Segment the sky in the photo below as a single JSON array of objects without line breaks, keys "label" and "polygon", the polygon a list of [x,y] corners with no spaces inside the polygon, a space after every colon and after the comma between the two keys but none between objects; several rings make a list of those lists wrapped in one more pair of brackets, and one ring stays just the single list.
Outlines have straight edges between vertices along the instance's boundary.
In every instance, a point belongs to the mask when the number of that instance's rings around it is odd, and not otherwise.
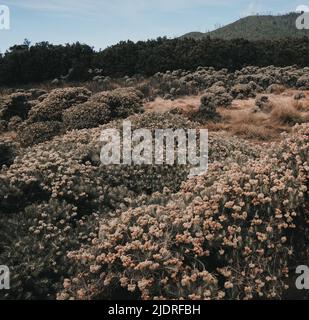
[{"label": "sky", "polygon": [[0,30],[0,52],[5,52],[11,45],[23,43],[24,38],[29,39],[32,44],[43,41],[58,44],[70,43],[78,41],[93,46],[96,50],[103,49],[120,41],[129,39],[133,41],[152,39],[162,36],[166,36],[170,38],[176,37],[192,31],[204,32],[209,30],[213,30],[216,26],[228,24],[248,15],[268,13],[276,14],[294,11],[298,5],[309,5],[309,0],[257,0],[253,1],[237,0],[82,0],[0,0],[0,5],[7,5],[10,10],[10,30]]}]

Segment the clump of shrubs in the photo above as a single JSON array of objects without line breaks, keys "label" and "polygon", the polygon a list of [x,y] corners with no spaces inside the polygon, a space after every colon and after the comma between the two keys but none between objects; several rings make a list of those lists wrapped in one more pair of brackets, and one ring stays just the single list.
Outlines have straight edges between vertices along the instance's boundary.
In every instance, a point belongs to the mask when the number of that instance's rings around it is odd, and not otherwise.
[{"label": "clump of shrubs", "polygon": [[105,124],[114,119],[125,118],[134,114],[143,112],[142,98],[143,96],[140,92],[132,88],[119,88],[114,90],[97,93],[90,98],[88,102],[75,106],[64,111],[63,116],[63,121],[66,128],[71,129],[79,129],[96,127],[100,125]]},{"label": "clump of shrubs", "polygon": [[280,94],[284,92],[285,91],[285,87],[283,85],[275,84],[271,84],[268,88],[267,86],[266,92],[270,94]]},{"label": "clump of shrubs", "polygon": [[259,111],[266,112],[270,112],[272,110],[273,106],[271,102],[267,96],[261,95],[263,96],[258,97],[255,102],[255,106],[257,107]]},{"label": "clump of shrubs", "polygon": [[262,90],[255,82],[251,81],[247,84],[238,84],[232,87],[231,90],[231,95],[236,99],[242,99],[255,98],[257,93],[263,92],[262,91]]},{"label": "clump of shrubs", "polygon": [[[286,138],[279,146],[275,144],[257,160],[250,160],[245,164],[240,164],[236,161],[211,164],[207,175],[190,180],[183,184],[179,193],[171,195],[167,192],[153,197],[151,205],[144,205],[124,211],[113,219],[103,219],[97,238],[93,240],[91,246],[82,246],[80,250],[72,252],[68,255],[79,269],[75,276],[64,281],[64,289],[58,295],[58,299],[94,299],[98,298],[113,299],[113,288],[121,289],[144,299],[279,299],[288,287],[285,282],[289,273],[289,262],[293,256],[296,248],[302,248],[301,257],[306,256],[305,244],[308,240],[308,200],[306,194],[308,186],[308,126],[297,127],[291,138]],[[298,234],[298,227],[302,228],[302,234]]]},{"label": "clump of shrubs", "polygon": [[297,81],[296,86],[297,87],[303,90],[308,90],[309,88],[309,79],[308,72],[305,73],[301,76],[299,77]]},{"label": "clump of shrubs", "polygon": [[210,93],[205,93],[201,98],[201,100],[200,111],[204,112],[210,118],[212,118],[219,114],[216,111],[217,108],[215,103],[214,102],[215,98],[216,98],[214,94]]},{"label": "clump of shrubs", "polygon": [[87,102],[68,109],[63,113],[63,118],[64,126],[68,129],[76,129],[91,128],[96,127],[100,125],[108,123],[111,119],[111,113],[109,108],[106,104],[102,103],[94,102]]},{"label": "clump of shrubs", "polygon": [[56,89],[52,90],[44,100],[33,107],[29,113],[29,121],[32,122],[55,121],[62,121],[62,115],[65,110],[76,105],[86,102],[90,98],[91,92],[85,88],[81,87],[75,87],[77,88],[72,88]]},{"label": "clump of shrubs", "polygon": [[74,266],[71,266],[66,252],[73,249],[78,249],[81,244],[90,244],[98,230],[97,215],[81,216],[77,213],[77,208],[63,201],[51,200],[49,201],[31,205],[26,207],[24,211],[20,213],[14,213],[5,218],[0,215],[0,225],[2,243],[11,241],[11,247],[1,255],[1,245],[0,252],[1,261],[5,261],[10,266],[11,276],[10,282],[11,286],[10,290],[6,292],[2,291],[5,299],[39,299],[43,297],[48,300],[54,298],[57,291],[59,291],[65,278],[74,275]]},{"label": "clump of shrubs", "polygon": [[110,91],[101,92],[96,94],[91,97],[90,102],[102,103],[106,104],[109,108],[111,113],[111,118],[125,118],[133,114],[138,113],[142,113],[143,111],[142,99],[143,97],[142,93],[137,90],[130,88],[120,88]]},{"label": "clump of shrubs", "polygon": [[233,101],[233,97],[227,92],[223,82],[222,83],[221,81],[216,83],[208,89],[207,89],[205,94],[201,97],[201,103],[199,112],[205,117],[209,119],[215,118],[220,116],[217,112],[217,108],[220,107],[229,107]]},{"label": "clump of shrubs", "polygon": [[21,146],[26,147],[30,146],[49,140],[60,133],[62,130],[63,126],[61,122],[53,121],[46,121],[44,122],[26,123],[18,130],[17,135],[17,140],[20,142]]},{"label": "clump of shrubs", "polygon": [[298,100],[305,99],[306,98],[306,94],[305,96],[304,92],[300,92],[294,95],[294,100]]}]

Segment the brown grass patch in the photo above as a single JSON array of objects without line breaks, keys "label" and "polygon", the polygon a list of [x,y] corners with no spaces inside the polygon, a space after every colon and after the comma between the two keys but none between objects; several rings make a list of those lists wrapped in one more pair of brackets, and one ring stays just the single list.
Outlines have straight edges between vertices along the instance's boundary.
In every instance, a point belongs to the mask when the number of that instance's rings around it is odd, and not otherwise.
[{"label": "brown grass patch", "polygon": [[272,139],[276,137],[277,135],[274,131],[265,127],[262,127],[252,124],[241,123],[241,124],[236,125],[231,128],[233,134],[238,135],[244,137],[248,139],[260,140],[267,141]]},{"label": "brown grass patch", "polygon": [[301,112],[308,112],[309,110],[309,101],[307,100],[303,101],[295,100],[293,103],[293,107],[297,110]]},{"label": "brown grass patch", "polygon": [[171,110],[175,108],[178,108],[186,112],[194,112],[198,111],[200,104],[200,96],[191,96],[189,97],[176,99],[172,101],[173,100],[165,100],[159,97],[154,100],[156,101],[149,102],[144,105],[146,111],[155,112],[166,112]]},{"label": "brown grass patch", "polygon": [[271,113],[270,117],[270,121],[274,123],[275,124],[294,125],[297,123],[301,123],[303,122],[303,118],[300,112],[291,104],[285,103],[281,103],[283,104],[274,105],[274,107]]}]

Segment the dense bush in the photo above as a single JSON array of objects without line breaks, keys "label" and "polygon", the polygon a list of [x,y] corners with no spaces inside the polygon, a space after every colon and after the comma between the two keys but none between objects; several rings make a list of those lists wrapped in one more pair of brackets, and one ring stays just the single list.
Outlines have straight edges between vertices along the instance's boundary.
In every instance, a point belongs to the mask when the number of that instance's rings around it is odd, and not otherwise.
[{"label": "dense bush", "polygon": [[111,118],[111,113],[109,108],[106,104],[102,103],[92,102],[87,102],[68,109],[63,113],[63,120],[64,124],[67,129],[75,129],[92,128],[109,122]]},{"label": "dense bush", "polygon": [[[182,182],[186,180],[188,175],[188,168],[181,166],[102,166],[99,158],[101,145],[100,136],[103,128],[118,128],[121,132],[122,120],[117,120],[99,128],[72,131],[23,151],[10,167],[2,171],[0,177],[0,229],[0,259],[12,267],[11,289],[6,298],[45,298],[55,298],[55,292],[59,290],[65,278],[72,278],[78,271],[75,265],[67,257],[68,251],[78,249],[81,244],[90,242],[97,234],[98,219],[105,217],[113,217],[118,213],[157,199],[149,196],[154,192],[177,192]],[[226,139],[221,134],[210,134],[210,161],[231,157],[245,162],[250,158],[259,156],[255,146],[235,138]],[[133,129],[146,128],[153,130],[157,128],[192,128],[196,125],[180,114],[166,113],[167,114],[146,113],[129,117]]]},{"label": "dense bush", "polygon": [[18,129],[17,138],[21,145],[24,147],[30,146],[49,140],[61,132],[62,128],[62,123],[55,121],[44,121],[46,122],[27,123]]},{"label": "dense bush", "polygon": [[142,93],[134,89],[135,88],[120,88],[110,91],[101,92],[96,94],[92,96],[90,100],[91,102],[102,103],[106,104],[109,108],[111,113],[112,118],[125,118],[132,114],[139,113],[143,112],[142,99]]},{"label": "dense bush", "polygon": [[72,80],[84,80],[86,76],[88,68],[90,67],[95,53],[91,47],[78,43],[62,45],[53,45],[46,42],[42,42],[31,46],[28,44],[20,45],[16,45],[12,47],[4,54],[0,58],[0,81],[1,85],[13,85],[37,82],[37,83],[53,79],[66,74],[73,66],[76,71]]},{"label": "dense bush", "polygon": [[247,84],[238,84],[232,87],[231,90],[231,94],[234,98],[241,99],[252,98],[256,97],[256,94],[263,91],[262,90],[255,82],[254,82],[252,81]]},{"label": "dense bush", "polygon": [[[124,211],[113,219],[102,219],[99,235],[91,244],[69,254],[69,256],[81,270],[73,277],[64,281],[64,291],[58,294],[58,299],[76,298],[74,299],[114,298],[115,286],[118,290],[122,288],[144,299],[227,299],[280,298],[287,287],[285,281],[289,272],[289,262],[295,250],[302,259],[307,256],[308,226],[308,198],[306,194],[308,189],[308,126],[297,127],[291,138],[287,138],[278,146],[274,143],[269,152],[263,153],[259,159],[240,164],[236,160],[212,164],[207,175],[186,182],[179,193],[172,195],[167,194],[155,195],[151,205],[144,205]],[[302,247],[302,253],[296,250]]]},{"label": "dense bush", "polygon": [[226,91],[225,87],[221,86],[221,84],[219,85],[214,85],[208,89],[207,89],[205,94],[201,97],[201,102],[200,111],[205,113],[206,114],[211,118],[215,116],[216,114],[216,109],[219,107],[226,107],[230,106],[233,100],[233,97]]},{"label": "dense bush", "polygon": [[72,88],[56,89],[52,90],[42,101],[34,106],[29,113],[29,121],[33,122],[52,121],[61,121],[63,111],[69,108],[74,106],[85,102],[90,98],[91,92],[85,88],[81,87],[75,87],[77,88]]},{"label": "dense bush", "polygon": [[0,215],[0,227],[1,233],[0,237],[2,244],[11,242],[10,250],[1,255],[3,249],[0,244],[0,249],[1,261],[5,261],[10,267],[11,275],[11,288],[7,294],[1,292],[6,299],[37,299],[43,297],[47,299],[53,298],[66,277],[73,274],[74,266],[70,267],[66,252],[74,248],[78,249],[81,243],[90,243],[98,229],[97,219],[95,215],[83,216],[78,215],[77,208],[64,202],[60,202],[56,200],[49,200],[51,201],[32,205],[25,208],[24,212],[16,214],[11,214],[7,219]]}]

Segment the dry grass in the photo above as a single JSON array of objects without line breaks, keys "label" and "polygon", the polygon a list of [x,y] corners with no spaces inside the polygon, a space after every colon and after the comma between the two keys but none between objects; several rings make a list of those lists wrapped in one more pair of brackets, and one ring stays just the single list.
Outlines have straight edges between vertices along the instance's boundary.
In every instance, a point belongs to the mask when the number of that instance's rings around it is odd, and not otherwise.
[{"label": "dry grass", "polygon": [[301,112],[309,112],[309,101],[307,100],[302,101],[296,100],[293,103],[293,107],[297,110]]},{"label": "dry grass", "polygon": [[309,122],[309,100],[296,101],[290,96],[286,97],[281,95],[282,96],[272,96],[268,104],[269,106],[269,110],[262,112],[253,113],[249,110],[254,106],[254,102],[249,100],[241,102],[235,101],[232,109],[223,109],[219,110],[221,115],[221,123],[209,123],[209,129],[215,131],[224,130],[243,137],[249,139],[265,141],[272,140],[279,138],[280,133],[284,131],[289,132],[292,126],[298,123]]},{"label": "dry grass", "polygon": [[144,107],[146,111],[153,112],[166,112],[177,107],[178,108],[187,112],[190,112],[197,111],[199,107],[200,103],[200,96],[189,96],[184,98],[176,99],[173,101],[169,100],[165,100],[161,98],[156,98],[155,101],[146,103]]},{"label": "dry grass", "polygon": [[271,129],[267,128],[267,121],[269,117],[263,113],[252,113],[247,110],[241,110],[241,111],[233,113],[230,122],[228,129],[232,134],[241,136],[250,139],[266,141],[274,138],[276,134]]},{"label": "dry grass", "polygon": [[154,101],[146,104],[145,109],[149,112],[166,112],[176,107],[184,111],[189,119],[199,122],[210,131],[226,131],[230,134],[237,135],[251,140],[262,141],[274,140],[278,138],[283,131],[289,132],[292,126],[297,123],[309,122],[309,99],[304,99],[300,101],[293,100],[293,97],[298,91],[286,91],[282,94],[282,88],[278,88],[279,91],[267,96],[269,96],[268,108],[264,108],[263,112],[252,113],[251,110],[255,104],[255,99],[241,100],[234,100],[231,108],[218,108],[218,112],[221,116],[216,119],[209,120],[207,117],[203,119],[203,114],[197,112],[200,102],[200,96],[193,96],[185,97],[171,101],[158,98]]},{"label": "dry grass", "polygon": [[258,140],[267,141],[274,139],[277,135],[273,130],[266,127],[260,127],[254,124],[250,124],[242,123],[237,126],[236,125],[232,127],[232,130],[231,130],[234,135],[236,135],[244,137],[248,139]]},{"label": "dry grass", "polygon": [[283,103],[279,105],[274,105],[273,109],[270,115],[270,120],[273,124],[294,125],[297,123],[301,123],[303,122],[303,118],[300,112],[295,108],[293,104]]}]

